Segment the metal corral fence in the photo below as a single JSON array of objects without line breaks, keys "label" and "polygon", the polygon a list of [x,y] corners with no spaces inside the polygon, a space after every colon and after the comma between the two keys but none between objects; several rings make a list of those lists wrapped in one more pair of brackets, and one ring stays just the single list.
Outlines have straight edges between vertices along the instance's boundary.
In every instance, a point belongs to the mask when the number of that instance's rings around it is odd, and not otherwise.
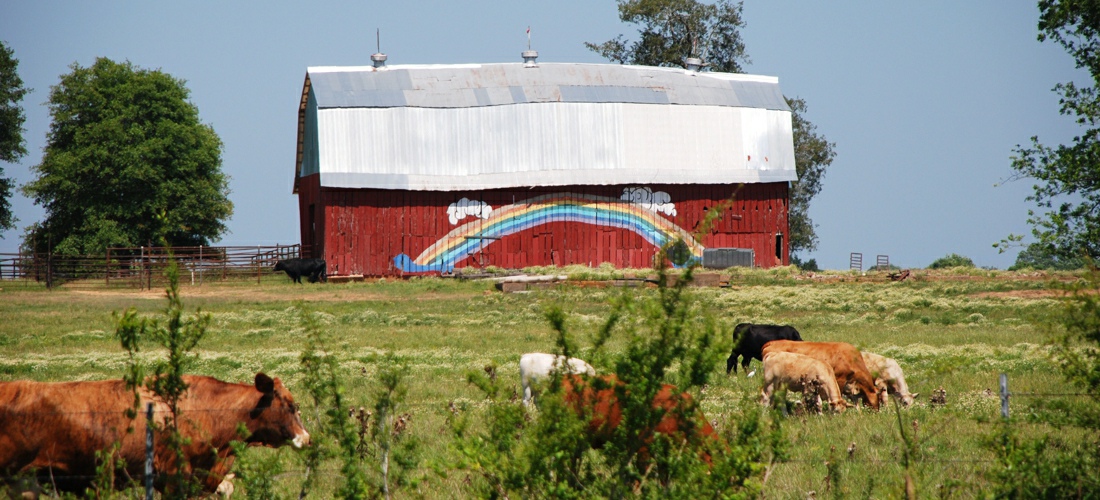
[{"label": "metal corral fence", "polygon": [[0,286],[91,287],[148,288],[165,284],[164,271],[171,256],[179,263],[180,282],[199,285],[207,281],[252,280],[260,281],[264,276],[272,274],[272,268],[277,260],[302,256],[302,245],[295,244],[268,246],[224,246],[108,248],[105,255],[91,256],[64,256],[53,254],[0,254]]}]

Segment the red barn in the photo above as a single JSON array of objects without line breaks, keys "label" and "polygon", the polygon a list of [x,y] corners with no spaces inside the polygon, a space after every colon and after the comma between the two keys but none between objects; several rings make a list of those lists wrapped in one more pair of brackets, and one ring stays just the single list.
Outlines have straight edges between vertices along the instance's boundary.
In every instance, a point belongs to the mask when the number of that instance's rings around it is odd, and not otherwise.
[{"label": "red barn", "polygon": [[[302,244],[311,256],[327,259],[330,275],[398,276],[422,273],[448,273],[463,267],[521,268],[531,266],[610,263],[618,267],[649,268],[659,246],[679,240],[679,263],[695,258],[708,267],[743,265],[766,267],[788,264],[788,182],[796,179],[790,111],[774,77],[608,64],[535,63],[531,58],[526,63],[308,68],[299,110],[298,145],[294,190],[299,196]],[[695,234],[707,211],[731,199],[706,234]]]}]

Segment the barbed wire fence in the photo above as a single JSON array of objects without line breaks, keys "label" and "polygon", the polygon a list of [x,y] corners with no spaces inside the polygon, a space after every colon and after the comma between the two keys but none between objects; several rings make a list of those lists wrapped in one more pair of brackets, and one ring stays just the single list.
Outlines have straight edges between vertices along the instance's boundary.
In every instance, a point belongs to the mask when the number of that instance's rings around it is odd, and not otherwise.
[{"label": "barbed wire fence", "polygon": [[[153,498],[153,485],[159,473],[154,469],[154,460],[156,445],[154,432],[155,426],[147,424],[154,422],[157,413],[168,413],[166,409],[156,409],[152,403],[148,403],[143,413],[146,423],[144,476],[140,478],[146,494],[146,498]],[[1008,375],[1003,373],[999,377],[1000,384],[1001,418],[1007,420],[1010,416],[1010,403],[1013,398],[1029,398],[1033,397],[1052,398],[1093,397],[1090,393],[1072,392],[1059,393],[1049,392],[1013,392],[1009,390]],[[456,412],[455,400],[446,401],[404,402],[403,407],[420,411],[433,408],[443,412]],[[52,410],[48,411],[19,411],[19,418],[39,418],[50,414],[82,415],[86,416],[100,414],[118,415],[121,411],[80,411],[74,412]],[[274,477],[287,478],[298,475],[313,474],[324,476],[340,476],[344,473],[337,467],[310,470],[304,469],[285,469]],[[997,462],[993,459],[973,458],[926,458],[919,460],[924,463],[961,464],[987,464]],[[846,458],[841,451],[839,458],[847,462],[881,465],[896,464],[897,460],[854,457],[853,450],[849,450]],[[251,408],[189,408],[180,412],[183,419],[187,413],[208,412],[238,414]],[[780,462],[788,464],[826,464],[832,457],[820,459],[805,459],[789,458]],[[95,476],[81,475],[55,475],[50,471],[49,478],[56,480],[92,480]],[[25,477],[18,475],[0,475],[0,484],[8,483]],[[8,408],[0,412],[6,418],[15,418],[15,410]],[[322,411],[326,409],[322,407],[302,407],[303,413]],[[348,410],[353,413],[357,410],[353,407]]]}]

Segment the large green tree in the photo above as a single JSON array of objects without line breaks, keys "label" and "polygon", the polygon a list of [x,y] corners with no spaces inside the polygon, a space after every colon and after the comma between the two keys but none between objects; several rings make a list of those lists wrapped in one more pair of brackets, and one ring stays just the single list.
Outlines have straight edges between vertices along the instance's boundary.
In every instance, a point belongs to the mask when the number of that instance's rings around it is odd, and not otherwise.
[{"label": "large green tree", "polygon": [[[25,117],[20,102],[29,89],[24,88],[23,82],[17,74],[19,60],[14,57],[14,52],[4,42],[0,42],[0,161],[14,163],[26,154],[23,137]],[[13,179],[4,177],[4,170],[0,166],[0,231],[13,228],[17,220],[13,215],[9,201],[14,185]]]},{"label": "large green tree", "polygon": [[[587,47],[616,63],[656,66],[683,66],[685,57],[703,58],[708,70],[737,73],[742,71],[742,63],[749,62],[739,30],[744,27],[741,3],[722,0],[709,4],[693,0],[618,0],[620,20],[638,26],[638,39],[631,41],[623,35],[602,43],[584,43]],[[826,170],[835,157],[835,143],[828,142],[805,117],[807,106],[802,98],[786,98],[792,114],[796,168],[799,179],[791,184],[789,223],[790,227],[790,248],[792,253],[807,252],[817,249],[818,238],[809,211],[810,201],[820,192]]]},{"label": "large green tree", "polygon": [[[1060,95],[1061,114],[1072,116],[1084,130],[1069,145],[1045,146],[1032,136],[1031,147],[1017,146],[1012,162],[1013,179],[1030,178],[1034,180],[1033,191],[1027,200],[1036,202],[1039,210],[1029,210],[1029,222],[1039,250],[1055,261],[1070,262],[1086,256],[1094,261],[1100,258],[1100,125],[1100,93],[1096,90],[1100,79],[1100,3],[1082,0],[1041,0],[1038,4],[1040,12],[1038,37],[1040,41],[1052,40],[1063,46],[1075,59],[1077,67],[1088,71],[1092,79],[1091,85],[1079,86],[1072,82],[1058,84],[1053,90]],[[1001,244],[1017,243],[1021,237],[1011,236]]]},{"label": "large green tree", "polygon": [[43,161],[33,168],[39,177],[23,187],[24,192],[47,210],[45,220],[30,227],[23,246],[70,255],[102,253],[106,247],[169,244],[175,246],[204,245],[223,236],[233,205],[228,199],[228,177],[221,172],[222,142],[210,125],[202,124],[183,81],[158,70],[147,70],[99,57],[91,67],[74,66],[50,92],[49,107],[52,119]]}]

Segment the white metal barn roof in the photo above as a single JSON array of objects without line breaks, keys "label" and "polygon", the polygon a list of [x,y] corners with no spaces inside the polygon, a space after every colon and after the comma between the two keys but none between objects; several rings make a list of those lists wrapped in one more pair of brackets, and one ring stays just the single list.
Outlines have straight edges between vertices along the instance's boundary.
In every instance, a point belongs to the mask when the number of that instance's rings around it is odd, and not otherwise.
[{"label": "white metal barn roof", "polygon": [[530,68],[521,63],[454,65],[416,65],[380,67],[309,67],[300,107],[298,175],[320,174],[321,186],[445,191],[533,186],[633,184],[639,183],[718,184],[789,181],[796,179],[790,112],[774,77],[607,64],[542,63]]}]

